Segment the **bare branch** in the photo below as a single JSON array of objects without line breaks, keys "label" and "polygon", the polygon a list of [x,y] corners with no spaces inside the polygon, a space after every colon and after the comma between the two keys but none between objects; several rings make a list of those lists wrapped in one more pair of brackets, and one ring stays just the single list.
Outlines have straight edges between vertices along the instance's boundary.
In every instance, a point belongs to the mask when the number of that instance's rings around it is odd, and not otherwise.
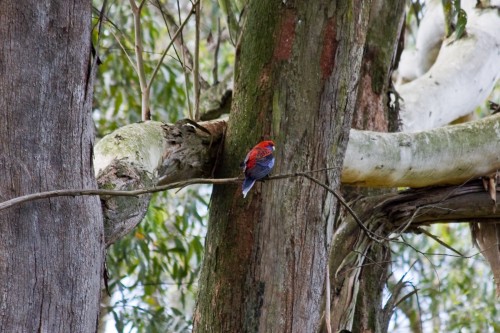
[{"label": "bare branch", "polygon": [[[135,62],[130,56],[127,50],[127,49],[121,41],[119,37],[123,37],[125,39],[133,44],[134,43],[127,38],[127,37],[113,21],[105,14],[103,14],[103,18],[107,24],[111,26],[110,32],[113,36],[121,49],[124,53],[127,59],[130,63],[133,69],[136,73],[137,75],[137,70]],[[94,7],[94,12],[95,10],[98,14],[99,12],[99,18],[101,15],[101,11]],[[119,34],[119,36],[117,34],[114,30],[116,30]]]},{"label": "bare branch", "polygon": [[136,74],[139,75],[136,65],[134,62],[134,61],[130,56],[125,47],[116,34],[112,29],[109,30],[113,36],[124,53],[127,59],[130,63]]},{"label": "bare branch", "polygon": [[[188,108],[189,118],[193,120],[193,112],[190,98],[189,89],[189,76],[187,71],[186,70],[186,52],[182,52],[182,66],[184,71],[185,81],[185,88],[187,104]],[[177,0],[177,5],[179,21],[181,21],[180,7],[179,0]],[[182,31],[181,32],[180,36],[181,40],[181,43],[184,47],[184,43]]]},{"label": "bare branch", "polygon": [[324,184],[319,181],[306,173],[297,173],[298,176],[302,176],[314,182],[322,187],[334,195],[339,201],[349,212],[362,230],[364,231],[368,238],[375,242],[380,243],[388,239],[377,235],[368,229],[363,223],[352,209],[346,202],[342,196],[338,192]]},{"label": "bare branch", "polygon": [[462,257],[464,257],[464,255],[460,252],[452,247],[441,240],[439,238],[428,231],[422,228],[417,228],[416,230],[431,238],[437,242],[441,245],[455,253]]},{"label": "bare branch", "polygon": [[9,208],[16,206],[20,204],[35,200],[44,199],[54,197],[62,197],[91,196],[95,195],[104,196],[123,196],[136,197],[140,195],[159,192],[163,191],[195,184],[235,184],[240,182],[244,179],[238,178],[214,179],[208,179],[201,178],[197,179],[193,179],[155,187],[128,191],[114,190],[90,189],[76,189],[56,190],[37,193],[27,195],[8,200],[4,202],[0,203],[0,211]]},{"label": "bare branch", "polygon": [[138,8],[134,0],[129,0],[132,9],[132,13],[134,18],[135,42],[136,66],[137,71],[141,90],[141,118],[143,121],[150,120],[151,117],[150,112],[149,91],[149,87],[147,83],[144,65],[143,50],[142,33],[140,16],[145,0],[142,0]]},{"label": "bare branch", "polygon": [[[136,197],[140,195],[159,192],[177,188],[180,188],[196,184],[209,184],[213,185],[230,184],[237,184],[242,182],[244,178],[239,178],[234,178],[213,179],[209,178],[195,178],[154,187],[134,190],[114,190],[92,189],[73,189],[55,190],[31,194],[11,199],[0,203],[0,211],[30,201],[54,197],[71,196],[69,197],[98,195],[101,196],[121,196]],[[307,175],[304,173],[294,173],[292,174],[284,174],[270,177],[265,180],[274,180]],[[307,172],[309,173],[317,172],[327,170],[325,169],[324,169]]]},{"label": "bare branch", "polygon": [[218,75],[218,56],[220,47],[221,37],[221,27],[220,18],[218,18],[217,25],[217,35],[215,48],[214,53],[214,65],[212,70],[213,80],[213,84],[217,84],[219,82]]},{"label": "bare branch", "polygon": [[187,23],[189,19],[194,12],[195,7],[198,3],[198,0],[193,6],[191,10],[187,16],[184,20],[179,28],[175,33],[170,42],[167,46],[162,55],[157,65],[154,70],[152,75],[149,81],[148,86],[151,86],[167,53],[177,37],[181,34],[184,27]]},{"label": "bare branch", "polygon": [[199,122],[200,118],[200,112],[199,108],[200,100],[200,78],[199,59],[200,37],[200,30],[201,8],[201,3],[202,2],[198,1],[195,7],[196,17],[195,41],[194,64],[194,68],[193,72],[194,76],[193,81],[194,79],[194,120]]},{"label": "bare branch", "polygon": [[[189,51],[187,47],[183,44],[183,36],[181,32],[180,38],[176,38],[173,46],[176,57],[179,62],[184,69],[187,66],[191,68],[193,67],[193,63],[192,56]],[[172,38],[171,29],[175,33],[179,28],[175,20],[174,16],[165,9],[162,5],[159,0],[155,0],[154,4],[158,9],[162,15],[163,20],[166,27],[170,40]],[[176,46],[180,48],[182,53],[182,60],[177,51]],[[179,16],[179,20],[181,23],[180,14]]]}]

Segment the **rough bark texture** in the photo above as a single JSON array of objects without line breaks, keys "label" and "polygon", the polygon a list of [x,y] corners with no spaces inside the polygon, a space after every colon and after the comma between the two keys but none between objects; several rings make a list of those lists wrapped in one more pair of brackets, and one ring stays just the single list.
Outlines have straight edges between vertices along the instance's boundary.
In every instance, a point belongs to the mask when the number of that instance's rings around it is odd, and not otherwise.
[{"label": "rough bark texture", "polygon": [[496,217],[500,217],[500,212],[496,203],[491,199],[490,195],[484,188],[480,180],[475,180],[464,184],[455,186],[437,187],[431,187],[419,189],[413,189],[405,191],[385,197],[379,197],[377,210],[373,212],[374,217],[379,210],[383,215],[388,216],[390,224],[394,227],[401,229],[408,226],[411,221],[411,227],[425,226],[433,223],[444,222],[464,222],[474,220],[477,222],[487,219],[489,224]]},{"label": "rough bark texture", "polygon": [[[92,169],[93,125],[91,117],[92,85],[91,78],[90,37],[91,1],[34,1],[24,2],[7,0],[1,2],[0,19],[0,142],[0,196],[2,200],[42,191],[71,188],[97,188]],[[103,225],[100,202],[97,196],[57,198],[34,201],[0,212],[0,332],[95,332],[97,328],[100,290],[104,253]]]},{"label": "rough bark texture", "polygon": [[[104,218],[104,226],[106,247],[115,242],[127,234],[141,222],[147,212],[152,194],[145,194],[134,197],[116,196],[100,196]],[[98,186],[102,189],[125,190],[132,190],[151,187],[154,185],[154,180],[149,173],[134,165],[122,160],[116,160],[100,173],[98,179]]]},{"label": "rough bark texture", "polygon": [[366,44],[364,50],[358,104],[354,114],[352,128],[356,129],[383,132],[395,132],[398,127],[398,117],[397,110],[389,108],[389,93],[392,87],[391,80],[392,69],[397,65],[401,45],[399,45],[405,17],[405,1],[392,2],[377,0],[372,3],[370,14],[370,21]]},{"label": "rough bark texture", "polygon": [[[360,230],[356,226],[349,234],[344,234],[345,230],[340,226],[335,232],[345,236],[347,241],[343,242],[341,236],[332,249],[343,248],[340,254],[332,250],[331,257],[333,262],[339,262],[337,256],[343,260],[341,253],[346,253],[346,257],[351,257],[356,264],[351,270],[344,270],[336,268],[331,274],[331,285],[334,292],[330,299],[333,305],[331,315],[333,332],[343,329],[348,329],[354,332],[384,332],[384,313],[382,309],[382,290],[385,285],[387,276],[387,264],[390,259],[390,252],[386,246],[373,243],[359,235]],[[379,0],[374,0],[371,7],[369,27],[364,51],[361,81],[353,127],[362,130],[369,130],[382,132],[393,131],[398,128],[397,115],[397,110],[390,108],[388,103],[391,86],[391,70],[396,64],[397,52],[404,19],[405,1],[390,2]],[[381,194],[380,190],[365,188],[344,187],[343,192],[346,197],[351,197]],[[365,211],[358,211],[359,216]],[[339,223],[344,223],[341,217]]]},{"label": "rough bark texture", "polygon": [[[236,176],[240,162],[249,148],[263,137],[275,140],[277,147],[275,173],[282,173],[333,167],[333,171],[314,174],[318,179],[332,187],[337,187],[346,141],[357,94],[357,85],[368,18],[369,2],[363,1],[344,2],[316,1],[297,3],[264,0],[251,2],[247,9],[247,20],[237,53],[238,61],[236,69],[234,98],[222,163],[218,176]],[[205,259],[200,280],[200,292],[194,320],[194,332],[314,332],[319,330],[324,292],[324,280],[336,207],[334,197],[315,184],[300,178],[256,184],[245,201],[242,197],[240,186],[216,186],[213,193]]]}]

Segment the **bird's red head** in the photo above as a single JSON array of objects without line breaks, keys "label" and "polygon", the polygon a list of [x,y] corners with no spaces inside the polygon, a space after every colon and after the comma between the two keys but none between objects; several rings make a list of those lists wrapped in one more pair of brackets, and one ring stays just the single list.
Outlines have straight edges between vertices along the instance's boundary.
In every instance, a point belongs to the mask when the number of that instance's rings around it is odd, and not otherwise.
[{"label": "bird's red head", "polygon": [[273,141],[269,140],[265,141],[263,141],[257,144],[255,147],[271,149],[272,150],[274,150],[275,145]]}]

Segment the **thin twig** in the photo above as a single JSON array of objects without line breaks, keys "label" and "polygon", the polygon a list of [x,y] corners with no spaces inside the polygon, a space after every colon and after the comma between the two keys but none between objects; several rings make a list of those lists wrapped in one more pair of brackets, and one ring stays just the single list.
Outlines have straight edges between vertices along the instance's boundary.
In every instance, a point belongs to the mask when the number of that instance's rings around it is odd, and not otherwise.
[{"label": "thin twig", "polygon": [[42,199],[54,197],[68,196],[72,197],[79,196],[91,196],[95,195],[104,196],[121,196],[136,197],[143,194],[154,193],[163,191],[194,184],[235,184],[239,183],[244,179],[238,178],[212,179],[197,178],[188,180],[169,184],[155,187],[136,190],[113,190],[91,189],[74,189],[56,190],[37,193],[26,195],[8,200],[4,202],[0,203],[0,211],[26,202]]},{"label": "thin twig", "polygon": [[[367,263],[356,265],[350,268],[348,268],[338,274],[337,276],[341,276],[346,275],[350,272],[360,268],[374,266],[381,266],[381,264],[388,264],[396,262],[392,260],[386,260],[388,261],[384,261]],[[366,258],[367,256],[357,251],[358,254]]]},{"label": "thin twig", "polygon": [[394,240],[400,237],[412,224],[417,217],[421,216],[420,211],[426,209],[432,208],[445,210],[448,211],[453,211],[453,209],[446,208],[433,205],[423,205],[425,206],[418,207],[413,213],[411,217],[401,226],[400,226],[395,230],[392,232],[396,234],[395,235],[387,239],[390,241]]},{"label": "thin twig", "polygon": [[139,74],[136,65],[128,53],[127,50],[118,37],[112,29],[109,30],[115,39],[122,50],[126,56],[126,57],[132,66],[132,67],[138,76]]},{"label": "thin twig", "polygon": [[426,230],[422,228],[417,228],[417,231],[421,232],[427,236],[431,238],[437,242],[441,245],[462,257],[464,257],[464,255],[460,252],[452,247],[441,240],[436,236],[432,234]]},{"label": "thin twig", "polygon": [[325,322],[327,333],[331,333],[331,312],[330,297],[331,299],[330,283],[329,266],[327,263],[326,268],[326,293],[325,318]]},{"label": "thin twig", "polygon": [[[188,49],[184,44],[183,35],[181,30],[180,34],[180,38],[173,38],[171,34],[169,26],[172,25],[175,32],[179,31],[179,28],[175,22],[175,20],[171,14],[166,12],[163,8],[159,0],[156,0],[156,6],[160,11],[162,15],[170,39],[174,41],[173,47],[177,60],[182,67],[184,75],[184,85],[186,97],[188,112],[188,118],[193,119],[192,107],[191,106],[189,90],[189,77],[186,63],[187,61],[192,68],[192,57]],[[178,17],[180,23],[181,17],[179,1],[177,1]],[[175,43],[179,44],[180,50],[182,54],[182,59],[177,50]]]},{"label": "thin twig", "polygon": [[174,35],[164,51],[156,67],[155,68],[151,77],[148,85],[151,86],[156,76],[167,53],[177,37],[180,35],[184,27],[187,23],[189,19],[194,12],[195,5],[199,2],[196,2],[193,6],[191,10]]},{"label": "thin twig", "polygon": [[[114,31],[113,28],[114,29],[119,33],[120,36],[132,44],[134,43],[128,39],[128,38],[112,20],[104,13],[103,15],[102,13],[103,18],[107,24],[109,24],[113,29],[109,29],[109,30],[119,45],[122,51],[125,53],[126,57],[132,66],[137,75],[137,70],[135,62],[132,59],[127,51],[127,48],[124,46],[119,37]],[[101,11],[93,6],[93,10],[98,13],[99,13],[99,17],[101,17]],[[110,49],[112,48],[108,48],[108,50]]]},{"label": "thin twig", "polygon": [[194,86],[194,120],[199,122],[200,116],[199,110],[200,88],[199,58],[200,38],[200,30],[201,8],[201,0],[196,3],[195,12],[196,10],[195,20],[196,24],[195,31],[195,40],[194,63],[193,74]]},{"label": "thin twig", "polygon": [[135,0],[129,0],[131,7],[134,20],[134,25],[136,64],[137,71],[141,90],[141,118],[143,121],[150,120],[149,97],[149,90],[146,77],[144,65],[143,50],[142,32],[141,25],[141,20],[140,16],[145,0],[142,0],[139,6],[136,5]]},{"label": "thin twig", "polygon": [[[182,47],[182,66],[185,78],[185,86],[186,98],[188,109],[188,115],[190,119],[193,119],[192,105],[191,104],[189,92],[189,76],[187,71],[186,70],[186,56],[184,48],[185,48],[182,31],[181,29],[178,29],[178,31],[181,31],[180,35]],[[181,17],[179,0],[177,0],[178,18],[179,22],[181,21]],[[193,11],[191,10],[190,15]]]},{"label": "thin twig", "polygon": [[[170,25],[172,25],[174,31],[178,30],[178,27],[174,19],[171,14],[166,12],[161,4],[159,0],[156,0],[156,6],[160,12],[162,16],[169,38],[172,39],[172,37]],[[179,41],[179,39],[175,39],[175,42],[173,46],[172,45],[175,55],[176,59],[179,63],[184,69],[183,60],[182,61],[176,47],[176,43],[180,45],[181,51],[184,52],[186,48]]]},{"label": "thin twig", "polygon": [[[441,281],[436,267],[427,255],[423,252],[419,250],[407,242],[401,234],[401,238],[404,240],[401,242],[415,251],[423,256],[430,264],[435,274],[438,281],[438,290],[440,293],[441,289]],[[395,242],[399,242],[401,241],[393,241]]]},{"label": "thin twig", "polygon": [[296,173],[297,175],[305,177],[314,182],[328,191],[334,195],[348,211],[357,223],[361,229],[362,229],[369,239],[378,243],[382,243],[382,242],[386,241],[386,238],[380,236],[374,233],[367,228],[352,209],[343,198],[337,191],[329,187],[318,180],[311,176],[306,173]]},{"label": "thin twig", "polygon": [[470,259],[476,256],[478,256],[482,254],[482,252],[486,251],[492,248],[493,247],[498,245],[499,244],[494,244],[494,245],[482,251],[479,251],[473,254],[469,255],[459,255],[447,253],[438,253],[424,252],[420,251],[413,247],[405,241],[393,240],[391,240],[392,242],[401,244],[409,246],[414,250],[420,254],[427,256],[437,256],[450,257],[457,258]]},{"label": "thin twig", "polygon": [[98,31],[97,36],[96,45],[93,44],[92,37],[90,41],[94,57],[92,62],[88,62],[90,66],[87,73],[85,87],[85,101],[87,98],[87,93],[90,89],[91,85],[92,85],[94,80],[97,67],[101,62],[99,58],[101,31],[102,33],[102,24],[107,3],[107,0],[104,0],[101,9],[99,13],[98,24]]},{"label": "thin twig", "polygon": [[221,28],[220,17],[218,18],[217,31],[217,36],[215,48],[214,53],[214,65],[212,71],[213,79],[213,83],[214,85],[218,83],[219,82],[218,75],[218,58],[220,46],[221,38]]},{"label": "thin twig", "polygon": [[94,47],[96,54],[95,58],[94,59],[94,64],[95,66],[98,62],[99,56],[98,58],[100,46],[100,40],[102,32],[102,25],[105,15],[106,8],[107,4],[107,0],[104,0],[102,6],[102,7],[99,13],[98,24],[98,31],[96,44]]},{"label": "thin twig", "polygon": [[[143,194],[154,193],[196,184],[210,184],[214,185],[229,184],[237,184],[242,182],[244,178],[223,178],[219,179],[205,178],[195,178],[191,179],[154,187],[135,190],[113,190],[91,189],[73,189],[57,190],[35,193],[14,198],[0,203],[0,210],[2,210],[30,201],[54,197],[68,196],[72,197],[79,196],[91,196],[95,195],[106,196],[127,196],[136,197]],[[298,176],[294,173],[289,174],[285,174],[269,177],[268,180],[289,178]],[[307,172],[311,173],[323,171],[328,169],[320,169]],[[306,174],[305,171],[302,175]]]}]

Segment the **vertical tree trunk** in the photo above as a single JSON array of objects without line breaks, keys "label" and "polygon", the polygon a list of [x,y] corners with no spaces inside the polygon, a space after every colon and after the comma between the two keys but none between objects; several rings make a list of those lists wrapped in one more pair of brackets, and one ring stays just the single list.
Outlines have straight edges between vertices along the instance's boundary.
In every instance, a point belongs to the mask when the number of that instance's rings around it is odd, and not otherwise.
[{"label": "vertical tree trunk", "polygon": [[[386,245],[378,245],[367,239],[350,217],[343,219],[340,224],[351,223],[335,230],[334,238],[338,243],[333,249],[341,248],[343,250],[331,253],[332,265],[331,284],[334,291],[332,298],[332,330],[348,329],[354,332],[387,332],[387,315],[382,306],[382,292],[387,280],[387,270],[390,259],[390,252]],[[397,60],[397,47],[403,29],[405,1],[390,2],[379,0],[373,0],[370,13],[369,27],[364,52],[358,100],[352,126],[353,128],[385,132],[397,129],[397,110],[390,109],[388,104],[392,70]],[[362,188],[345,187],[343,191],[348,197],[377,195],[388,191]],[[353,205],[359,217],[365,217],[362,221],[367,222],[373,211],[372,207],[368,209],[364,201]],[[341,254],[339,259],[334,256]],[[375,219],[374,225],[379,225]]]},{"label": "vertical tree trunk", "polygon": [[[2,201],[15,197],[47,190],[71,188],[97,188],[92,168],[93,125],[91,117],[92,92],[90,78],[90,23],[91,3],[87,0],[72,1],[25,1],[7,0],[2,2],[0,13],[0,168],[0,197]],[[0,332],[95,332],[99,308],[100,282],[104,247],[101,209],[98,197],[47,198],[31,202],[0,212]]]},{"label": "vertical tree trunk", "polygon": [[[238,166],[249,148],[262,138],[272,138],[276,143],[276,157],[275,174],[319,169],[327,167],[334,169],[313,174],[318,179],[332,188],[337,188],[352,115],[356,101],[360,67],[371,1],[334,2],[323,0],[293,3],[274,0],[256,0],[249,3],[247,10],[247,19],[237,52],[238,62],[236,68],[234,102],[228,127],[224,156],[218,176],[233,176],[238,174]],[[314,332],[319,330],[324,296],[325,276],[336,208],[334,197],[322,188],[306,179],[296,178],[256,184],[246,199],[242,198],[241,187],[232,186],[214,187],[205,258],[200,281],[200,292],[195,317],[194,332]]]}]

